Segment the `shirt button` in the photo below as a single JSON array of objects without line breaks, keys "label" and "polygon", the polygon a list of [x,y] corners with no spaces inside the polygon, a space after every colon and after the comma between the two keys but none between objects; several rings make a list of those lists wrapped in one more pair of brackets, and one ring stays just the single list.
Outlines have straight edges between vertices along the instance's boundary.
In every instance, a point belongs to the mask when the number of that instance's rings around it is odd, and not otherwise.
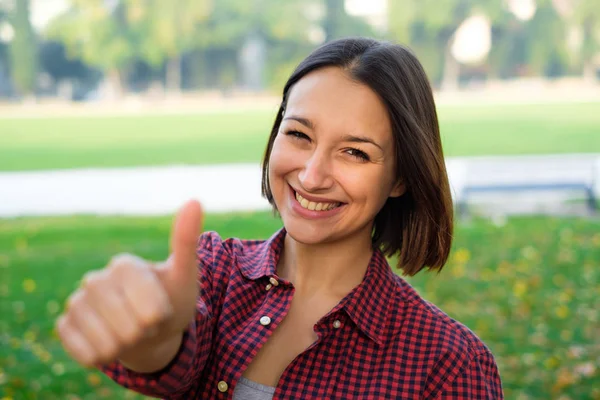
[{"label": "shirt button", "polygon": [[270,317],[266,316],[264,316],[260,318],[260,324],[264,326],[270,325],[271,321]]},{"label": "shirt button", "polygon": [[269,283],[269,284],[266,285],[265,290],[268,291],[273,287],[273,285]]},{"label": "shirt button", "polygon": [[228,390],[228,384],[224,381],[220,381],[217,386],[219,391],[224,393],[225,392]]},{"label": "shirt button", "polygon": [[276,278],[272,277],[271,276],[269,280],[270,282],[273,286],[278,286],[279,284],[278,280]]},{"label": "shirt button", "polygon": [[333,326],[336,330],[337,329],[341,327],[341,322],[339,320],[335,320],[334,322],[333,320]]}]

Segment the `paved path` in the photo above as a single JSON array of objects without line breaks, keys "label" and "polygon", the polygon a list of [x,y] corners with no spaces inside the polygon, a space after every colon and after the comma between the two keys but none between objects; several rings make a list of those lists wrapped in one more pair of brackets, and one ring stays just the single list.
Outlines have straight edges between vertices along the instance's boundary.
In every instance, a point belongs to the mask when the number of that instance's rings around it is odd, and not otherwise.
[{"label": "paved path", "polygon": [[[65,170],[33,172],[0,173],[0,217],[84,214],[111,215],[159,215],[170,214],[188,199],[195,198],[201,201],[207,212],[266,210],[270,206],[260,195],[261,170],[258,164],[238,164],[234,165],[146,167],[131,168]],[[567,182],[596,182],[595,192],[600,199],[600,154],[593,155],[562,155],[558,156],[447,158],[447,166],[455,200],[459,199],[465,185],[487,185],[512,183]],[[546,203],[546,211],[555,209],[569,196],[582,197],[583,193],[554,193],[550,192],[525,193],[495,192],[474,196],[471,200],[485,205],[490,212],[521,212],[544,211],[538,207],[533,209],[528,203]]]}]

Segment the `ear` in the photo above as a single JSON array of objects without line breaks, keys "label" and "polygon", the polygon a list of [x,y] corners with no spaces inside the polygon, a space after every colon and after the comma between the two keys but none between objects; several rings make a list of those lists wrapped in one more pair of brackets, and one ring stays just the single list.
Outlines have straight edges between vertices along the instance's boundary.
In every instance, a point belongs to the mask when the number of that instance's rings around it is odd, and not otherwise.
[{"label": "ear", "polygon": [[406,188],[404,183],[402,180],[398,180],[392,189],[390,193],[389,197],[399,197],[403,195],[406,191]]}]

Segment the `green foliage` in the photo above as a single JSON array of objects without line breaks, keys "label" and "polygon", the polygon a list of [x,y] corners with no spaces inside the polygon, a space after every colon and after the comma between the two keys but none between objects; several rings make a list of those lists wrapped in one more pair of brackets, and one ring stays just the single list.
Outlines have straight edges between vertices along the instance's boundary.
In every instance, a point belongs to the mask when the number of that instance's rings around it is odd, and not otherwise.
[{"label": "green foliage", "polygon": [[109,8],[104,0],[73,0],[72,5],[68,12],[56,19],[48,29],[47,33],[49,37],[63,42],[72,58],[79,58],[91,65],[102,69],[106,71],[119,70],[127,66],[136,56],[136,45],[132,29],[139,21],[135,12],[135,0],[125,0],[117,2],[113,10]]},{"label": "green foliage", "polygon": [[15,32],[14,38],[11,44],[11,72],[13,81],[19,93],[23,95],[31,95],[35,94],[36,84],[37,66],[38,62],[36,49],[37,45],[36,40],[29,17],[29,0],[15,0],[15,11],[12,20]]},{"label": "green foliage", "polygon": [[[449,0],[445,1],[427,0],[411,0],[395,1],[389,0],[389,29],[391,37],[414,48],[433,81],[440,82],[444,60],[443,55],[458,25],[468,17],[478,13],[486,15],[492,22],[492,47],[486,65],[489,76],[500,77],[525,76],[557,76],[567,74],[592,58],[600,51],[600,4],[595,0],[580,0],[572,2],[572,10],[565,16],[560,16],[556,10],[554,2],[550,0],[536,0],[537,9],[533,18],[528,21],[520,21],[510,13],[502,0]],[[578,56],[574,57],[567,49],[568,31],[574,26],[580,27],[583,37],[583,42]]]},{"label": "green foliage", "polygon": [[[600,223],[596,220],[541,218],[509,219],[502,228],[483,220],[457,226],[454,247],[448,263],[440,275],[423,273],[409,280],[424,297],[472,329],[491,349],[499,366],[507,399],[597,399],[600,395],[597,383],[600,379],[600,349],[597,338],[600,327],[600,271],[597,267],[600,256]],[[154,260],[163,259],[167,253],[171,218],[103,218],[88,216],[61,218],[32,218],[1,220],[0,226],[0,273],[4,279],[0,283],[0,303],[3,307],[0,334],[0,373],[4,383],[0,387],[0,396],[18,399],[67,399],[72,398],[123,399],[140,398],[115,385],[98,372],[81,368],[68,358],[58,342],[53,325],[67,298],[86,271],[101,268],[114,253],[127,251]],[[205,229],[218,231],[223,237],[267,238],[282,224],[269,213],[208,215]]]},{"label": "green foliage", "polygon": [[600,4],[595,0],[579,0],[576,4],[570,19],[573,24],[580,26],[582,30],[583,40],[581,51],[581,58],[584,62],[589,60],[595,56],[600,52]]},{"label": "green foliage", "polygon": [[159,65],[169,58],[178,57],[183,53],[198,46],[195,39],[202,23],[210,16],[213,0],[173,0],[169,1],[157,0],[143,2],[138,0],[131,7],[131,13],[136,22],[137,33],[135,32],[136,38],[140,45],[139,49],[141,58],[153,65]]}]

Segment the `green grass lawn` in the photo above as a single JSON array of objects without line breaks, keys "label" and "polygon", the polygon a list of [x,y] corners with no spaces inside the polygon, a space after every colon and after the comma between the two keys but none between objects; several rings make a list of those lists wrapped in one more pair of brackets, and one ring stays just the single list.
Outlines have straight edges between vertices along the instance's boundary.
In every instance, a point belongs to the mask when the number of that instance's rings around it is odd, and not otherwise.
[{"label": "green grass lawn", "polygon": [[[274,115],[270,112],[250,112],[246,113],[176,116],[46,118],[22,119],[0,119],[0,171],[35,170],[86,167],[108,167],[177,164],[206,164],[240,162],[257,162],[261,159]],[[443,140],[447,156],[539,153],[600,152],[600,103],[578,104],[452,106],[441,107],[439,111]]]},{"label": "green grass lawn", "polygon": [[[442,275],[424,274],[410,280],[425,297],[474,330],[495,353],[503,379],[507,399],[600,399],[600,348],[597,341],[600,328],[600,220],[540,218],[515,218],[502,227],[478,220],[457,227],[454,250]],[[80,216],[64,218],[31,218],[0,220],[0,300],[2,316],[0,334],[0,396],[18,399],[112,399],[135,398],[95,371],[82,369],[66,357],[53,331],[53,324],[66,298],[86,271],[99,268],[116,252],[129,251],[154,260],[166,257],[171,218],[113,218]],[[207,215],[206,230],[216,230],[226,237],[267,238],[280,226],[280,222],[268,213]]]}]

